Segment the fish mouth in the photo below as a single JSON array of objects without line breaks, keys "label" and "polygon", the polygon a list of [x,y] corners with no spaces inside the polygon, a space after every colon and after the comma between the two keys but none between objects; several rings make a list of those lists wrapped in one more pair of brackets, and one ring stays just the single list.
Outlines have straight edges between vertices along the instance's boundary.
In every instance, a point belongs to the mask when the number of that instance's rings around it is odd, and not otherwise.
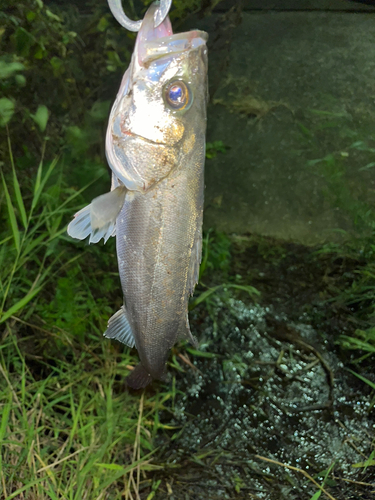
[{"label": "fish mouth", "polygon": [[137,134],[133,132],[128,129],[124,129],[126,130],[122,130],[122,136],[118,136],[118,135],[113,133],[112,135],[114,140],[116,140],[120,142],[126,138],[123,136],[139,139],[143,141],[148,144],[158,146],[171,147],[173,147],[168,144],[164,142],[156,141]]},{"label": "fish mouth", "polygon": [[140,30],[138,33],[135,51],[137,55],[138,62],[141,66],[145,66],[156,60],[166,56],[171,56],[183,52],[196,49],[200,46],[205,45],[208,38],[207,33],[199,30],[194,30],[187,32],[174,34],[168,15],[165,19],[156,29],[154,26],[154,15],[157,5],[153,3],[146,13]]}]

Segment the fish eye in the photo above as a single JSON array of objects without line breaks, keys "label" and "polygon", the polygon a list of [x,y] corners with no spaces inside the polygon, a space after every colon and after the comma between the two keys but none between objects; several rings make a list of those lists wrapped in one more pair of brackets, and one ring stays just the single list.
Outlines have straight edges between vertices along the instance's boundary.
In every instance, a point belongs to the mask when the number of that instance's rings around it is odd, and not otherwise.
[{"label": "fish eye", "polygon": [[183,81],[177,80],[168,84],[165,89],[165,100],[167,104],[171,109],[176,110],[181,110],[186,108],[190,104],[191,98],[190,100],[191,95],[190,91],[187,85]]}]

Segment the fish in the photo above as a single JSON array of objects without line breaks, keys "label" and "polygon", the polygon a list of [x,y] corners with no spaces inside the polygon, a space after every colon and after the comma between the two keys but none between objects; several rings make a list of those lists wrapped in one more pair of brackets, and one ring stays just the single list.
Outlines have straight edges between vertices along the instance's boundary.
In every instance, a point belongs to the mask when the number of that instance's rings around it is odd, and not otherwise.
[{"label": "fish", "polygon": [[68,227],[68,235],[82,240],[89,236],[92,244],[115,235],[119,273],[123,295],[123,305],[109,320],[104,336],[137,348],[140,362],[126,378],[127,385],[135,390],[145,387],[153,380],[165,380],[169,352],[178,339],[185,339],[197,348],[198,343],[191,333],[188,316],[188,302],[198,281],[202,249],[202,236],[206,118],[208,95],[207,66],[207,33],[197,30],[174,34],[168,15],[158,27],[154,28],[154,14],[158,4],[152,4],[146,13],[137,37],[130,64],[124,75],[110,114],[106,137],[106,157],[112,172],[111,191],[95,199],[86,207],[78,212]]}]

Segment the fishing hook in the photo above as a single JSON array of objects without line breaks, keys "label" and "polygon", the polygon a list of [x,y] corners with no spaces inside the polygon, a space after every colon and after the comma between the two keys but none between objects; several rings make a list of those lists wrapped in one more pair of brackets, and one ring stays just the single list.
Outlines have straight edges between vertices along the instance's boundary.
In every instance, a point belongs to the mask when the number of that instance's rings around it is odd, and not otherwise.
[{"label": "fishing hook", "polygon": [[[124,12],[121,2],[121,0],[108,0],[109,7],[113,15],[118,22],[124,27],[130,31],[138,32],[142,24],[142,20],[134,21],[128,18]],[[168,14],[173,0],[161,0],[159,8],[156,11],[154,15],[154,28],[158,27],[164,20]]]}]

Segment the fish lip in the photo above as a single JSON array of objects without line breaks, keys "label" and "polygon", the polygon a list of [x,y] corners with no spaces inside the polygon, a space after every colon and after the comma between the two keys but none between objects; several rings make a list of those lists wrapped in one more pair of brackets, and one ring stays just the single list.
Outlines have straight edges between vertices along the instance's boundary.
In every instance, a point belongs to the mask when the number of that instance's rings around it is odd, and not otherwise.
[{"label": "fish lip", "polygon": [[[155,38],[144,42],[142,46],[137,46],[136,51],[138,55],[138,62],[140,66],[149,67],[153,62],[166,57],[170,57],[195,50],[201,46],[205,46],[208,39],[208,36],[206,32],[197,30],[187,32],[179,33],[159,38]],[[181,45],[177,45],[173,47],[173,42],[181,42]],[[172,48],[168,48],[172,43]]]},{"label": "fish lip", "polygon": [[120,141],[124,139],[124,136],[138,138],[146,142],[147,143],[158,146],[173,147],[168,144],[164,142],[157,142],[143,136],[137,134],[133,132],[128,129],[124,130],[122,130],[123,134],[123,136],[119,136],[113,133],[112,135],[115,140],[116,138],[119,142]]}]

